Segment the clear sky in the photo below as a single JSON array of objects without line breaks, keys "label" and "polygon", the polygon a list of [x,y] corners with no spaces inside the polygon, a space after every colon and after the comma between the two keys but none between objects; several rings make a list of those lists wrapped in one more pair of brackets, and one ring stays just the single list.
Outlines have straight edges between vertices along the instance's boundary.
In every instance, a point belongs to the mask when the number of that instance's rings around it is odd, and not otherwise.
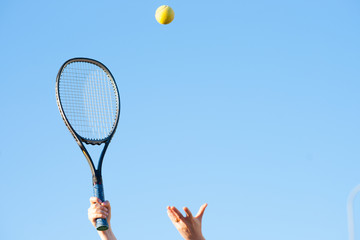
[{"label": "clear sky", "polygon": [[[0,239],[95,239],[99,238],[87,218],[88,200],[92,195],[91,176],[87,162],[60,117],[55,98],[55,79],[60,66],[68,59],[74,57],[89,57],[101,61],[112,71],[120,90],[122,105],[119,126],[105,157],[103,169],[105,194],[113,206],[112,226],[118,239],[135,240],[149,239],[158,240],[181,239],[166,214],[166,206],[189,207],[194,213],[206,201],[209,205],[204,215],[203,230],[206,239],[271,240],[339,240],[348,238],[346,204],[349,193],[360,181],[360,93],[360,2],[353,0],[273,0],[241,1],[237,0],[209,1],[109,1],[79,0],[47,1],[16,1],[2,0],[0,4],[0,112],[1,134],[0,163],[2,167],[0,186],[2,193]],[[170,25],[162,26],[155,21],[154,14],[157,7],[164,4],[172,5],[176,18]],[[360,220],[360,197],[355,202],[356,214]],[[360,221],[355,228],[360,235]]]}]

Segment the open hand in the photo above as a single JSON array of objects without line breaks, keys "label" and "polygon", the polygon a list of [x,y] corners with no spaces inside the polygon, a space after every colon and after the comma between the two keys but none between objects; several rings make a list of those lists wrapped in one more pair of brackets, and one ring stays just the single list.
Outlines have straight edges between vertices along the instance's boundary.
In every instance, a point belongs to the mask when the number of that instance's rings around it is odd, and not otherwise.
[{"label": "open hand", "polygon": [[207,204],[203,204],[200,208],[196,216],[194,218],[190,210],[186,207],[183,208],[186,214],[185,218],[178,209],[173,206],[172,207],[168,206],[167,209],[167,213],[170,219],[181,235],[185,240],[205,240],[205,239],[202,234],[201,230],[202,218],[205,210],[207,206]]}]

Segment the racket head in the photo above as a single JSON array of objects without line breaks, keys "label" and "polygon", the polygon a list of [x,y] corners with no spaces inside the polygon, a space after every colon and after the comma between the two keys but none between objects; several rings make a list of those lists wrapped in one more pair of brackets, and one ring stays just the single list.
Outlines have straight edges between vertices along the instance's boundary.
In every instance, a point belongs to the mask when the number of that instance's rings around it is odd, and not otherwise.
[{"label": "racket head", "polygon": [[56,81],[56,95],[58,107],[62,117],[66,125],[76,140],[81,141],[87,144],[99,145],[105,142],[110,141],[116,129],[120,115],[120,97],[117,85],[113,76],[108,68],[103,64],[96,60],[88,58],[72,58],[65,62],[61,67],[58,73]]}]

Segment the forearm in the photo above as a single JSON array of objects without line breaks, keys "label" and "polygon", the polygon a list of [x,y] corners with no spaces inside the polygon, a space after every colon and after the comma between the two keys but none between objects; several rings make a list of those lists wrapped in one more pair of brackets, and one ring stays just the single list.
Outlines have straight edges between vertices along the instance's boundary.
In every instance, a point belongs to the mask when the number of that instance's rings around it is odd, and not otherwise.
[{"label": "forearm", "polygon": [[197,237],[193,238],[192,237],[188,238],[183,238],[186,240],[205,240],[205,239],[202,235],[201,237]]},{"label": "forearm", "polygon": [[112,231],[111,227],[109,227],[109,229],[105,231],[98,231],[99,237],[100,235],[101,240],[117,240],[113,232]]}]

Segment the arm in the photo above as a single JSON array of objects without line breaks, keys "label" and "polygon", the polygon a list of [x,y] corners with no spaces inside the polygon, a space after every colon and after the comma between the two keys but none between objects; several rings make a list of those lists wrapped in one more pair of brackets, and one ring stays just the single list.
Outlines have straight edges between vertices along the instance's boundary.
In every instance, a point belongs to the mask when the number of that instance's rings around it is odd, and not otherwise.
[{"label": "arm", "polygon": [[95,197],[91,197],[90,200],[90,204],[91,204],[88,210],[88,218],[95,228],[96,226],[96,219],[99,218],[106,218],[107,220],[109,225],[109,229],[105,231],[98,231],[99,237],[103,240],[116,240],[116,238],[112,231],[111,224],[110,225],[111,215],[111,207],[109,201],[101,202],[101,200]]},{"label": "arm", "polygon": [[205,240],[205,238],[203,237],[201,229],[202,219],[204,212],[207,206],[207,204],[203,204],[200,208],[196,216],[194,217],[193,218],[192,214],[188,208],[186,207],[183,208],[186,214],[185,218],[179,210],[172,206],[172,207],[167,206],[167,212],[170,219],[181,235],[185,240]]}]

